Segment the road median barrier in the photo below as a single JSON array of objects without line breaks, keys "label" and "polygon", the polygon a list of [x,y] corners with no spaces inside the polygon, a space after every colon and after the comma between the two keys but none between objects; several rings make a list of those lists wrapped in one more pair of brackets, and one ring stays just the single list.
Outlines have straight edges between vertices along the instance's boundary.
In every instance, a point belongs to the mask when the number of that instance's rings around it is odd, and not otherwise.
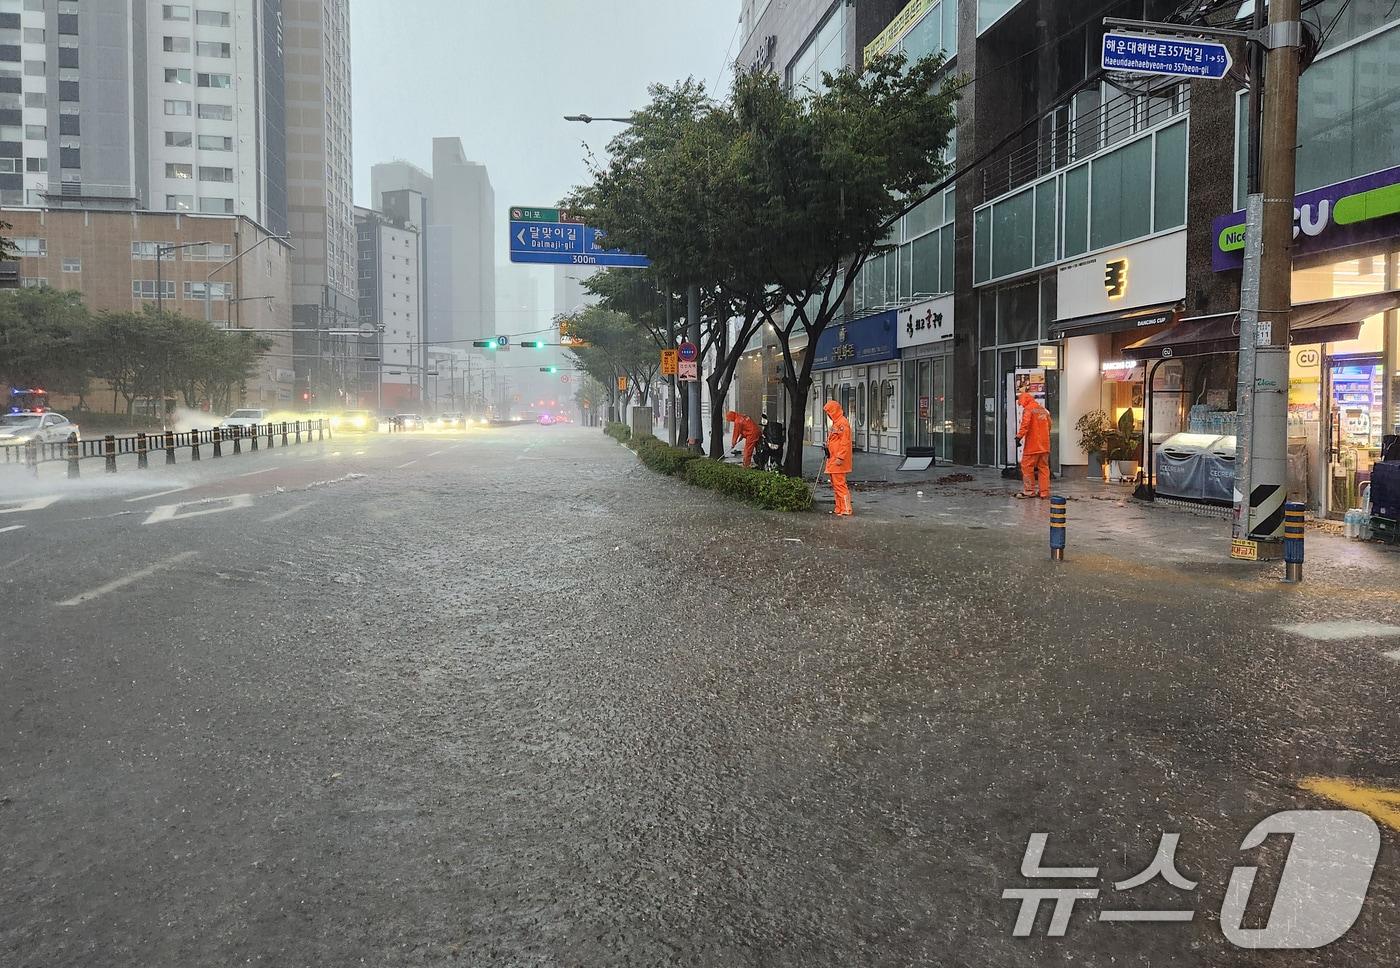
[{"label": "road median barrier", "polygon": [[259,440],[265,438],[267,447],[272,449],[279,434],[282,446],[289,446],[289,437],[299,444],[325,440],[332,432],[325,419],[304,421],[273,423],[243,427],[215,427],[207,430],[171,431],[149,434],[144,431],[122,436],[110,435],[81,440],[73,433],[66,440],[51,442],[28,441],[19,445],[0,445],[0,467],[20,465],[37,477],[41,464],[64,462],[69,479],[81,477],[81,464],[86,460],[101,460],[106,473],[116,473],[119,468],[118,457],[135,456],[135,469],[147,469],[152,448],[164,450],[166,466],[177,464],[177,452],[186,451],[190,461],[201,461],[201,447],[207,445],[215,459],[224,456],[223,443],[232,442],[232,455],[243,454],[242,442],[248,440],[250,453],[259,450]]}]

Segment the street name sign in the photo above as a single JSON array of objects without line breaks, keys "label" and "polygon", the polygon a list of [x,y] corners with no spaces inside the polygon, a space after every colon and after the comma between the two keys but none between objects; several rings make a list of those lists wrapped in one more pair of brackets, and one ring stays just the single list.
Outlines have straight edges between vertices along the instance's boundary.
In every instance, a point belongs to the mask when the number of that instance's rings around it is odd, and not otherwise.
[{"label": "street name sign", "polygon": [[1103,38],[1101,64],[1104,70],[1193,78],[1222,79],[1232,67],[1232,57],[1226,45],[1219,42],[1114,32],[1107,32]]},{"label": "street name sign", "polygon": [[599,229],[586,225],[580,218],[562,209],[524,206],[512,206],[509,211],[510,260],[515,263],[594,266],[620,268],[648,268],[651,261],[643,255],[605,248],[602,243],[605,234]]}]

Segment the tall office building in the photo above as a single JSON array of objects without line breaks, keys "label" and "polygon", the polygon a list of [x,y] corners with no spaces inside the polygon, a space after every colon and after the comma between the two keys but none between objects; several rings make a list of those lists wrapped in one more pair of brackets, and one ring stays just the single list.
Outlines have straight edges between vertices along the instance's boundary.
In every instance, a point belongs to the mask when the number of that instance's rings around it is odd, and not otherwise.
[{"label": "tall office building", "polygon": [[73,0],[30,0],[0,11],[0,204],[14,206],[148,210],[241,215],[278,234],[286,230],[285,155],[280,0],[227,0],[205,7],[135,0],[82,5]]},{"label": "tall office building", "polygon": [[407,162],[397,161],[373,165],[370,190],[375,208],[397,216],[402,208],[412,208],[425,219],[423,235],[424,319],[428,342],[460,342],[496,334],[499,325],[496,318],[494,191],[485,165],[467,160],[459,138],[435,138],[433,142],[433,169],[431,174]]}]

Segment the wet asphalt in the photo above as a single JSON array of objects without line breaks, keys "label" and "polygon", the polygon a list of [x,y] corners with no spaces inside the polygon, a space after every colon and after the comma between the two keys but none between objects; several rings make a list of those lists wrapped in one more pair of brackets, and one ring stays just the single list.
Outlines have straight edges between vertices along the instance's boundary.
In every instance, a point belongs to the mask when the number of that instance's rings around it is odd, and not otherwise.
[{"label": "wet asphalt", "polygon": [[[1316,776],[1400,789],[1400,668],[1395,558],[1317,569],[1300,589],[1206,556],[1181,554],[1169,520],[1084,502],[1067,563],[1047,561],[1044,511],[974,486],[913,497],[871,493],[852,520],[758,512],[654,475],[594,429],[521,427],[447,436],[353,438],[112,476],[0,478],[0,958],[3,966],[450,965],[515,966],[1311,966],[1400,964],[1398,833],[1386,825],[1368,900],[1351,931],[1319,951],[1243,951],[1224,939],[1218,913],[1234,865],[1261,867],[1249,916],[1262,925],[1287,844],[1240,852],[1249,828],[1277,810],[1337,807],[1301,787]],[[1099,868],[1068,885],[1102,892],[1074,907],[1065,936],[1012,936],[1027,838],[1048,832],[1045,865]],[[1198,888],[1113,888],[1148,865],[1163,833],[1180,833],[1177,866]],[[1098,918],[1107,908],[1194,910],[1188,923],[1106,923]],[[1280,631],[1280,625],[1367,621],[1329,641]]]}]

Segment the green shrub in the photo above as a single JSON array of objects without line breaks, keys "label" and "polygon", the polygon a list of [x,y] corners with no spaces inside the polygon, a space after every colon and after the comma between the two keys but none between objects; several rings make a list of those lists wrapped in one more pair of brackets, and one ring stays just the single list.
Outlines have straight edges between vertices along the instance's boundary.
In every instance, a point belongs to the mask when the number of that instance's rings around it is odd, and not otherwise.
[{"label": "green shrub", "polygon": [[605,425],[604,432],[609,436],[621,443],[627,443],[631,437],[631,432],[630,428],[627,424],[619,422],[610,422]]},{"label": "green shrub", "polygon": [[688,483],[741,499],[765,509],[785,511],[806,511],[813,507],[813,498],[809,486],[801,479],[787,477],[775,471],[759,471],[700,457],[684,464],[684,478]]},{"label": "green shrub", "polygon": [[653,436],[636,438],[634,448],[642,462],[652,470],[667,475],[678,475],[688,463],[696,460],[698,456],[686,449],[672,446]]}]

